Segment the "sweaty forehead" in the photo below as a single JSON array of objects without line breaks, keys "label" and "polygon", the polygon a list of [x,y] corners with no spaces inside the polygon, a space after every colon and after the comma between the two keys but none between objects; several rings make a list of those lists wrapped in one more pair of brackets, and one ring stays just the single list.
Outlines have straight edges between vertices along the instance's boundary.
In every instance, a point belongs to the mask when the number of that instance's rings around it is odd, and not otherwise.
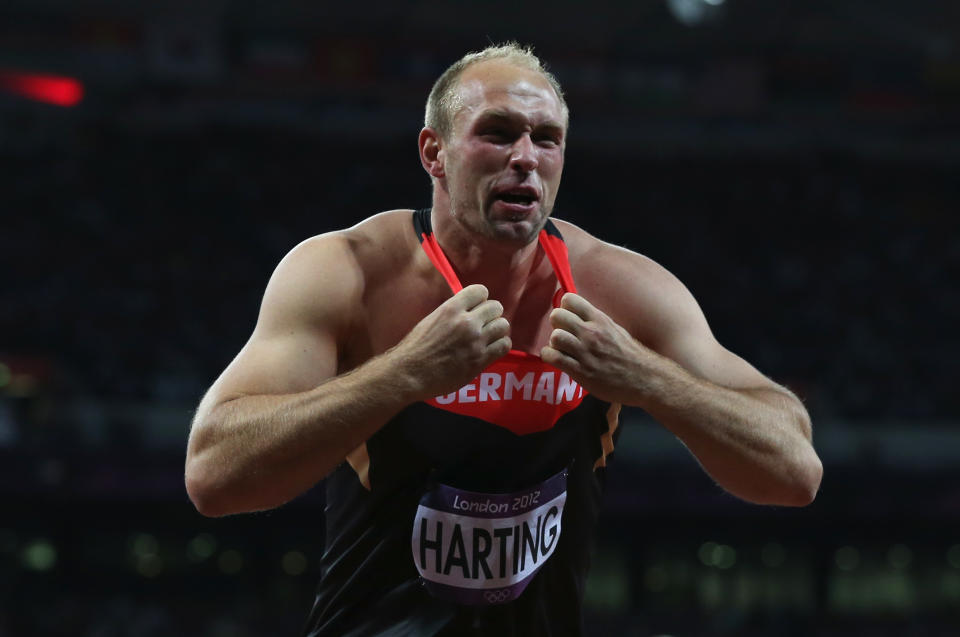
[{"label": "sweaty forehead", "polygon": [[502,61],[496,60],[478,63],[465,70],[460,79],[458,89],[460,107],[455,114],[455,121],[465,118],[471,118],[482,112],[490,110],[515,110],[540,119],[555,120],[560,123],[565,123],[561,105],[551,85],[539,72]]}]

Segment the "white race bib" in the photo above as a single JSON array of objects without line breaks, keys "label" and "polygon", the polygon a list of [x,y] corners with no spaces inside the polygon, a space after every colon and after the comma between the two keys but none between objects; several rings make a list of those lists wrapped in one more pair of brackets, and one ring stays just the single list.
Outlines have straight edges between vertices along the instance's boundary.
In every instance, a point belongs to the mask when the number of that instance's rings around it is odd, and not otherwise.
[{"label": "white race bib", "polygon": [[562,514],[566,498],[567,471],[564,470],[541,484],[511,494],[491,494],[466,491],[440,484],[422,496],[414,521],[412,537],[412,556],[426,588],[435,596],[462,604],[481,605],[504,603],[517,598],[554,551],[560,539]]}]

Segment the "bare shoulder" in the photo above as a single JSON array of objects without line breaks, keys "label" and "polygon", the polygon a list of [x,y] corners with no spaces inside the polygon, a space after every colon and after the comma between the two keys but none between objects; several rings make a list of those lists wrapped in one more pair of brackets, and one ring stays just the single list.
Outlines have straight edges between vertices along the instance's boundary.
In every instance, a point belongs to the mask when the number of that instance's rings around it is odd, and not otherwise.
[{"label": "bare shoulder", "polygon": [[398,250],[395,244],[407,238],[413,232],[399,233],[404,218],[409,226],[410,211],[396,210],[377,214],[350,228],[318,235],[305,240],[293,248],[279,263],[272,276],[265,293],[258,328],[271,328],[273,318],[302,325],[321,324],[328,330],[331,326],[347,329],[353,316],[360,308],[364,291],[371,279],[376,279],[380,272],[388,271],[404,258],[405,250]]},{"label": "bare shoulder", "polygon": [[416,253],[417,241],[413,231],[412,218],[413,211],[409,209],[396,209],[373,215],[344,232],[355,258],[368,277],[375,277],[381,273],[397,272],[401,267],[408,263],[412,255]]},{"label": "bare shoulder", "polygon": [[699,305],[685,285],[664,267],[647,257],[631,250],[602,241],[568,223],[557,224],[566,240],[574,278],[581,296],[606,314],[647,347],[673,360],[696,376],[727,387],[781,389],[752,366],[717,342]]},{"label": "bare shoulder", "polygon": [[554,220],[567,244],[571,266],[578,289],[585,298],[626,328],[642,341],[654,347],[674,330],[691,321],[706,324],[700,309],[687,287],[667,269],[649,257],[624,247],[601,240],[573,224],[560,220]]}]

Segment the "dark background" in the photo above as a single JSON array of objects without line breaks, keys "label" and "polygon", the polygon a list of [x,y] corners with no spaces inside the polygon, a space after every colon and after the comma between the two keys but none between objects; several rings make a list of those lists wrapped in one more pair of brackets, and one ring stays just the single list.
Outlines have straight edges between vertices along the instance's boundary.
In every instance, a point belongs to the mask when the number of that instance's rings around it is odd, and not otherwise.
[{"label": "dark background", "polygon": [[[960,440],[956,367],[960,313],[960,181],[960,5],[950,2],[697,0],[529,4],[505,2],[183,2],[158,5],[88,0],[4,0],[0,10],[0,395],[0,636],[296,635],[310,606],[323,539],[320,488],[273,512],[212,520],[196,514],[182,489],[183,459],[189,421],[200,396],[251,333],[263,287],[277,261],[301,239],[354,223],[379,210],[429,205],[429,183],[415,148],[427,91],[441,71],[464,52],[510,38],[533,44],[564,85],[572,113],[566,169],[555,215],[660,261],[696,294],[721,342],[803,397],[811,413],[826,476],[815,504],[798,510],[746,505],[723,493],[704,476],[682,445],[639,411],[625,413],[586,599],[589,635],[957,635],[960,630]],[[83,82],[83,100],[69,108],[22,96],[18,73],[57,74]]]}]

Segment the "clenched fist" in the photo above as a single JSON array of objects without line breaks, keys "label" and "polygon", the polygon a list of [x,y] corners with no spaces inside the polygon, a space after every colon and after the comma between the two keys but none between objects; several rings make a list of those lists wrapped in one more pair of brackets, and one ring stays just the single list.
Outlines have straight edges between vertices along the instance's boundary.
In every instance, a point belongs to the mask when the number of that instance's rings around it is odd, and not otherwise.
[{"label": "clenched fist", "polygon": [[592,394],[604,400],[639,406],[653,374],[663,358],[637,341],[628,331],[576,293],[568,293],[563,296],[560,306],[552,311],[550,319],[553,329],[548,344],[541,351],[541,359],[567,373]]},{"label": "clenched fist", "polygon": [[493,361],[503,356],[511,349],[510,324],[503,316],[503,306],[497,300],[488,300],[488,289],[479,283],[464,288],[420,321],[411,331],[390,353],[405,369],[417,379],[425,398],[449,393],[468,383]]}]

